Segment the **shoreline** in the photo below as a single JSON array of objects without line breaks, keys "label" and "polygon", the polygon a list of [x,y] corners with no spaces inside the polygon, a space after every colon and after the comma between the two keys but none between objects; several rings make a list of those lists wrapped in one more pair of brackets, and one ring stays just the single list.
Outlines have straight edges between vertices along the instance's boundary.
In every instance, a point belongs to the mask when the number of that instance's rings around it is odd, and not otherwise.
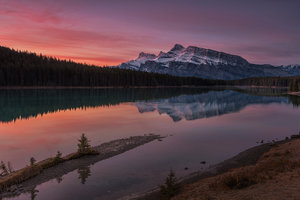
[{"label": "shoreline", "polygon": [[[233,170],[244,167],[255,165],[265,153],[270,152],[273,147],[290,142],[295,139],[292,135],[291,139],[261,144],[245,150],[232,157],[221,162],[211,166],[207,169],[203,171],[197,171],[183,177],[178,177],[178,181],[183,187],[197,182],[209,178],[213,178]],[[129,195],[118,200],[155,200],[160,198],[159,187],[158,187],[145,191]]]},{"label": "shoreline", "polygon": [[201,179],[192,183],[183,185],[182,189],[179,194],[171,198],[173,200],[183,200],[187,199],[202,200],[212,199],[237,200],[244,199],[261,200],[270,199],[274,200],[291,199],[300,199],[300,193],[299,189],[300,179],[299,180],[300,173],[300,133],[279,142],[275,142],[270,150],[264,153],[255,164],[243,166],[226,171],[226,172],[212,177]]},{"label": "shoreline", "polygon": [[290,95],[295,96],[300,96],[300,91],[296,92],[289,92],[286,94]]},{"label": "shoreline", "polygon": [[183,85],[181,86],[5,86],[7,87],[0,86],[0,90],[13,90],[32,89],[112,89],[117,88],[115,89],[120,89],[149,88],[236,88],[240,89],[249,88],[270,88],[274,89],[278,88],[279,90],[280,88],[284,89],[289,87],[271,86],[264,86],[246,85],[248,86],[242,85],[211,85],[213,86],[205,85],[201,86],[193,85]]},{"label": "shoreline", "polygon": [[225,86],[198,86],[190,85],[192,86],[186,85],[182,85],[184,86],[14,86],[4,87],[0,87],[0,90],[13,90],[32,89],[115,89],[125,89],[144,88],[198,88],[217,87],[227,87]]},{"label": "shoreline", "polygon": [[[37,173],[23,181],[18,183],[12,183],[5,185],[6,184],[3,180],[3,178],[0,178],[0,187],[4,188],[0,194],[0,198],[11,197],[15,197],[32,190],[37,186],[41,184],[62,176],[71,172],[79,168],[89,166],[101,161],[123,153],[137,147],[153,141],[161,139],[163,137],[159,135],[149,134],[150,135],[138,136],[134,136],[127,138],[110,141],[91,148],[98,153],[94,155],[85,155],[81,157],[68,160],[59,163],[37,172]],[[76,153],[72,153],[65,156],[64,158],[71,157]],[[44,160],[37,163],[36,165],[45,161],[50,158]],[[15,171],[17,172],[23,169]],[[25,167],[24,169],[29,167]]]},{"label": "shoreline", "polygon": [[[123,139],[119,139],[104,143],[98,146],[92,148],[101,154],[97,155],[88,155],[75,159],[69,160],[44,170],[39,174],[20,184],[9,187],[7,192],[0,193],[0,198],[11,197],[15,197],[28,192],[35,190],[35,187],[41,184],[62,176],[71,172],[81,167],[84,167],[92,165],[99,161],[104,160],[132,149],[155,140],[158,140],[164,137],[158,135],[150,134],[149,135],[139,136],[135,136]],[[191,185],[199,181],[216,177],[237,169],[254,165],[259,161],[264,154],[269,152],[280,145],[292,142],[300,137],[299,135],[293,135],[288,139],[273,142],[261,144],[245,150],[233,157],[211,166],[207,170],[194,172],[184,177],[179,178],[179,182],[184,186]],[[128,195],[120,199],[123,200],[150,200],[159,199],[159,187],[142,192]],[[66,158],[72,154],[68,154]],[[1,177],[0,182],[1,184]]]}]

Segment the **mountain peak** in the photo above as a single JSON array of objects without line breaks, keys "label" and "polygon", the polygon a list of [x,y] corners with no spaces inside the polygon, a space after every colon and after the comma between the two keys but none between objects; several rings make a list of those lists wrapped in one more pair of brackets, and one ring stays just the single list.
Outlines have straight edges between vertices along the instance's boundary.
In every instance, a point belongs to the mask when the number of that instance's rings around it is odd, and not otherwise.
[{"label": "mountain peak", "polygon": [[175,44],[174,47],[169,51],[178,51],[184,49],[184,47],[183,46],[179,44]]},{"label": "mountain peak", "polygon": [[158,57],[160,57],[164,55],[165,54],[167,54],[165,52],[161,51],[160,52],[158,55]]},{"label": "mountain peak", "polygon": [[249,63],[247,60],[237,55],[234,55],[210,49],[202,48],[195,46],[188,46],[186,48],[179,44],[175,44],[171,50],[167,52],[160,52],[158,55],[141,52],[137,59],[126,62],[118,66],[121,68],[157,73],[169,74],[177,76],[199,77],[209,79],[223,79],[228,80],[252,77],[271,76],[292,76],[300,74],[300,67],[296,65],[294,66],[282,66],[276,67],[269,65],[257,65]]},{"label": "mountain peak", "polygon": [[155,54],[145,53],[146,52],[141,52],[138,57],[138,59],[145,58],[149,59],[153,59],[157,56]]},{"label": "mountain peak", "polygon": [[190,52],[195,52],[193,53],[198,52],[201,50],[199,49],[204,50],[205,50],[205,49],[194,46],[188,46],[186,49],[186,51],[192,53]]}]

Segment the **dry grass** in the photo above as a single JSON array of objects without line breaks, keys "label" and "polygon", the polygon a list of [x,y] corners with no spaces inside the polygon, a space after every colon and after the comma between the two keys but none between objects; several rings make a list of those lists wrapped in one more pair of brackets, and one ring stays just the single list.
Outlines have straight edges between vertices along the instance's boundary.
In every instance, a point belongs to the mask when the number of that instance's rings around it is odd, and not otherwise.
[{"label": "dry grass", "polygon": [[0,193],[14,188],[16,187],[10,187],[23,182],[41,173],[45,169],[50,168],[64,162],[80,158],[84,156],[91,155],[98,155],[101,153],[102,156],[98,159],[101,160],[119,154],[141,145],[145,144],[154,140],[164,138],[158,135],[150,134],[149,135],[139,136],[135,136],[124,139],[114,140],[110,142],[104,143],[98,146],[94,147],[90,147],[85,143],[84,151],[72,153],[61,158],[61,153],[58,151],[55,157],[52,157],[44,160],[32,165],[33,166],[28,166],[24,168],[10,174],[4,177],[0,177]]},{"label": "dry grass", "polygon": [[280,173],[291,171],[295,169],[300,167],[300,163],[298,159],[294,160],[290,151],[291,150],[283,150],[276,146],[270,151],[264,154],[257,163],[258,164],[231,170],[228,172],[223,174],[216,177],[214,182],[209,185],[211,189],[215,188],[216,189],[241,189],[260,183],[264,183],[268,180],[272,179]]},{"label": "dry grass", "polygon": [[32,177],[37,175],[42,171],[42,167],[38,165],[33,165],[35,166],[28,166],[22,169],[10,174],[7,176],[0,179],[0,192],[6,191],[9,187],[13,185],[18,184]]},{"label": "dry grass", "polygon": [[87,151],[83,153],[79,153],[79,152],[72,153],[68,155],[63,158],[65,161],[75,159],[77,159],[84,156],[91,155],[98,155],[99,153],[93,149],[92,148]]},{"label": "dry grass", "polygon": [[230,189],[242,189],[249,186],[259,183],[263,183],[277,175],[284,172],[291,171],[295,169],[300,166],[300,162],[290,160],[281,154],[277,153],[266,157],[258,163],[256,165],[242,168],[233,170],[219,177],[215,184],[224,186]]},{"label": "dry grass", "polygon": [[27,166],[8,175],[0,178],[0,193],[6,191],[13,185],[19,184],[39,174],[45,169],[52,167],[59,164],[60,163],[68,161],[68,160],[77,159],[84,156],[89,155],[98,155],[99,153],[93,149],[91,148],[90,150],[84,153],[79,153],[77,152],[69,154],[66,156],[61,158],[57,157],[48,158],[37,163],[32,166]]},{"label": "dry grass", "polygon": [[201,180],[195,183],[185,186],[182,193],[173,199],[189,199],[194,200],[199,199],[203,200],[212,199],[272,199],[295,199],[300,198],[300,192],[299,188],[300,178],[300,142],[299,138],[287,143],[275,146],[268,152],[261,156],[258,162],[254,165],[244,167],[231,170],[223,174],[213,177]]}]

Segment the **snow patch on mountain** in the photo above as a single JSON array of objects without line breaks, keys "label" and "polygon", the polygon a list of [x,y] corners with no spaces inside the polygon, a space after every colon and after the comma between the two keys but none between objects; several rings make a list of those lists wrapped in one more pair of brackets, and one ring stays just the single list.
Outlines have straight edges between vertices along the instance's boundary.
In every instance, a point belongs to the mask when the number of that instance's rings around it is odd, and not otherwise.
[{"label": "snow patch on mountain", "polygon": [[[236,59],[233,60],[225,59],[223,55],[226,55],[230,57],[234,57],[234,55],[226,54],[222,52],[219,52],[208,49],[200,48],[193,46],[189,46],[186,48],[179,44],[175,44],[175,45],[171,50],[166,53],[161,51],[158,55],[141,52],[138,57],[138,58],[125,63],[130,68],[137,70],[140,66],[148,61],[153,61],[161,64],[168,67],[169,62],[174,62],[191,63],[199,65],[200,64],[217,65],[222,64],[227,65],[229,64],[234,66],[237,65]],[[248,62],[245,59],[244,62]]]},{"label": "snow patch on mountain", "polygon": [[123,69],[128,69],[149,72],[167,74],[178,76],[199,77],[209,79],[218,79],[229,80],[253,77],[280,76],[293,76],[300,75],[300,65],[279,66],[277,67],[270,65],[263,65],[251,64],[245,59],[239,56],[213,50],[191,46],[186,47],[186,48],[179,44],[175,44],[168,52],[160,52],[158,55],[141,52],[137,58],[121,64],[115,67]]}]

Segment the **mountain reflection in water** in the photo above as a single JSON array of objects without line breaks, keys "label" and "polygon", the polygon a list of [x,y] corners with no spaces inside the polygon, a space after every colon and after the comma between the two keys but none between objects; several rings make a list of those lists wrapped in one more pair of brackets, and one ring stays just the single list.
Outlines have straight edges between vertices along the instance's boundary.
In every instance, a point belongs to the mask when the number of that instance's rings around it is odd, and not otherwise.
[{"label": "mountain reflection in water", "polygon": [[0,122],[10,122],[19,119],[25,119],[63,110],[84,109],[89,107],[93,107],[117,105],[121,103],[132,102],[136,102],[139,112],[147,112],[156,110],[160,113],[166,113],[176,122],[184,118],[190,120],[220,115],[239,111],[250,104],[288,103],[291,102],[295,105],[298,105],[299,97],[288,97],[279,95],[283,91],[276,89],[255,89],[252,96],[251,90],[244,90],[236,91],[230,90],[195,88],[116,88],[112,89],[26,89],[0,90]]},{"label": "mountain reflection in water", "polygon": [[174,122],[179,121],[183,119],[190,120],[212,117],[239,111],[244,108],[248,105],[253,104],[259,104],[282,103],[290,103],[286,97],[258,96],[247,94],[245,94],[230,90],[226,90],[224,91],[211,91],[207,93],[194,95],[181,95],[176,97],[172,97],[167,99],[152,100],[146,101],[139,101],[135,103],[140,113],[148,112],[157,111],[161,114],[166,114],[172,118]]},{"label": "mountain reflection in water", "polygon": [[255,145],[262,140],[283,139],[299,129],[299,110],[291,105],[298,106],[300,97],[286,95],[286,89],[245,88],[243,89],[191,88],[115,88],[113,89],[52,89],[0,90],[0,112],[1,160],[12,162],[15,169],[28,165],[28,158],[32,156],[39,160],[55,155],[59,149],[64,155],[75,151],[78,136],[84,132],[94,145],[120,138],[150,133],[169,135],[166,139],[147,144],[122,154],[100,162],[96,159],[85,163],[80,166],[70,165],[67,170],[59,166],[55,169],[56,173],[46,174],[46,178],[37,181],[33,179],[28,181],[29,188],[10,198],[19,199],[66,199],[66,195],[73,199],[116,199],[126,195],[152,188],[162,183],[164,178],[172,167],[179,177],[184,176],[194,171],[203,170],[201,161],[206,161],[207,165],[215,164],[233,156],[242,151]]}]

